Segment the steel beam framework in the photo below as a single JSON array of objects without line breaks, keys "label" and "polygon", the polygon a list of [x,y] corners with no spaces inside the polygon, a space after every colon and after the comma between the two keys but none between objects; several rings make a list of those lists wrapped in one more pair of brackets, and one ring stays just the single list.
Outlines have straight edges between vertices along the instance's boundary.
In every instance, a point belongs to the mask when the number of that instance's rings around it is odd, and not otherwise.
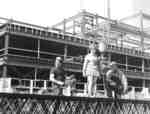
[{"label": "steel beam framework", "polygon": [[[147,49],[149,49],[150,42],[146,42],[148,41],[146,40],[150,38],[150,33],[146,31],[150,27],[147,27],[144,25],[145,21],[149,21],[150,23],[150,15],[146,14],[141,11],[140,12],[124,18],[120,20],[119,21],[110,19],[102,16],[100,16],[97,14],[93,14],[84,10],[78,14],[59,23],[54,25],[53,28],[58,29],[59,29],[65,33],[69,32],[75,35],[85,39],[91,39],[99,41],[100,40],[106,40],[106,38],[109,42],[108,43],[116,45],[127,44],[123,46],[129,46],[129,45],[134,48],[136,47],[137,48],[140,50],[144,51]],[[134,24],[129,24],[125,22],[136,18],[136,19],[139,23],[140,23],[138,27],[133,23]],[[127,40],[126,37],[126,35],[130,35],[134,37],[134,40],[131,38]],[[122,40],[121,38],[120,36],[122,36]],[[117,41],[121,41],[121,43],[119,42]]]}]

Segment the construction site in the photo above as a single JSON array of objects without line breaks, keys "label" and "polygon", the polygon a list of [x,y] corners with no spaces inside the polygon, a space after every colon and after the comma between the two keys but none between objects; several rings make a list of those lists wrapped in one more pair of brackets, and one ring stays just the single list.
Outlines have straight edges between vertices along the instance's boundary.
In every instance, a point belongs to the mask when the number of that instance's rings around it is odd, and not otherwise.
[{"label": "construction site", "polygon": [[[57,113],[61,114],[68,114],[72,113],[77,114],[85,113],[90,114],[104,113],[108,114],[116,113],[114,114],[126,113],[124,114],[133,113],[141,113],[148,114],[150,110],[149,104],[150,96],[150,25],[149,27],[150,19],[150,15],[140,11],[137,13],[119,20],[113,20],[108,17],[104,17],[97,14],[91,13],[85,10],[82,10],[76,14],[57,23],[50,27],[45,27],[6,18],[0,17],[0,84],[0,90],[1,94],[0,101],[1,106],[0,108],[0,112],[29,113],[49,114],[53,113],[53,109],[57,104],[58,100],[60,104]],[[96,97],[94,98],[88,98],[86,95],[87,79],[82,76],[82,68],[84,57],[88,51],[89,44],[93,42],[100,43],[98,42],[105,41],[107,48],[105,53],[107,53],[108,61],[115,61],[122,72],[127,76],[128,84],[131,90],[123,96],[121,100],[115,100],[107,97],[105,93],[104,83],[102,79],[97,80]],[[65,59],[64,63],[65,71],[69,74],[74,74],[77,81],[75,88],[76,91],[73,96],[64,96],[58,96],[52,95],[51,88],[51,82],[49,79],[50,70],[54,65],[55,58],[59,56]],[[47,91],[44,94],[39,92],[43,89]]]}]

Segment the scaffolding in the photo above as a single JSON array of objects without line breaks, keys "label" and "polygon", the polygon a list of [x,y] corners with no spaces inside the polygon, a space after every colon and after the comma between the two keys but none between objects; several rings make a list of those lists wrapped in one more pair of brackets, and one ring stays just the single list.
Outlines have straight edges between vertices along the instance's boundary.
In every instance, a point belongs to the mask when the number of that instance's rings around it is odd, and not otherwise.
[{"label": "scaffolding", "polygon": [[86,39],[99,41],[102,40],[106,40],[108,44],[112,44],[116,46],[123,47],[127,47],[133,49],[142,50],[140,51],[146,52],[149,50],[150,46],[150,28],[148,25],[149,22],[150,24],[150,15],[146,14],[141,11],[139,13],[133,14],[133,15],[119,20],[115,20],[104,17],[97,14],[90,13],[84,10],[73,16],[71,17],[63,20],[63,21],[56,24],[52,26],[52,29],[59,30],[63,33],[65,34],[69,33],[81,38],[82,39]]}]

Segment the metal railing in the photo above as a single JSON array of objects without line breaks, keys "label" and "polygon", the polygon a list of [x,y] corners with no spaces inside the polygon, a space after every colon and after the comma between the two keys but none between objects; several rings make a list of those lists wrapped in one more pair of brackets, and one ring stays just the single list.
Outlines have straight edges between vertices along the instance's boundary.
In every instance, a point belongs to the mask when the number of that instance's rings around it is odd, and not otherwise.
[{"label": "metal railing", "polygon": [[[12,78],[8,78],[5,80],[1,80],[3,81],[5,86],[4,89],[7,89],[4,91],[0,88],[1,89],[0,91],[3,92],[12,93],[35,94],[39,94],[44,95],[42,94],[49,95],[54,95],[52,86],[51,81],[47,80],[38,80],[24,79]],[[123,99],[139,99],[148,100],[150,99],[150,95],[149,88],[141,87],[136,87],[130,86],[130,88],[131,88],[129,92],[123,95],[122,96]],[[78,82],[77,80],[74,90],[76,91],[71,95],[74,96],[83,97],[87,97],[87,83],[85,82]],[[103,83],[99,83],[97,84],[96,93],[96,98],[107,98],[103,85]],[[70,96],[66,93],[66,89],[64,86],[64,90],[63,92],[64,96]],[[70,89],[69,93],[71,91]],[[1,85],[3,85],[2,83]]]},{"label": "metal railing", "polygon": [[0,93],[0,113],[5,114],[149,114],[150,110],[150,101],[136,100],[121,100],[106,98],[98,98],[78,97],[74,97],[58,96],[44,95],[24,94],[16,94]]}]

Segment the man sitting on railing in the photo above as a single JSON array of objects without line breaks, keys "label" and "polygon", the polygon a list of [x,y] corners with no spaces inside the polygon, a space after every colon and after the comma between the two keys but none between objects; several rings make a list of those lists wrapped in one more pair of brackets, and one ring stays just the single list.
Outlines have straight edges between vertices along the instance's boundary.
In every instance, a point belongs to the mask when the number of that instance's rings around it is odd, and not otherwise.
[{"label": "man sitting on railing", "polygon": [[127,90],[127,79],[123,72],[119,70],[118,66],[117,68],[117,63],[115,62],[111,62],[110,65],[110,70],[107,71],[106,76],[106,85],[107,95],[108,97],[112,97],[112,93],[114,92],[115,98],[121,98],[121,95],[125,93]]},{"label": "man sitting on railing", "polygon": [[52,68],[50,72],[50,79],[52,82],[52,86],[54,94],[58,95],[62,95],[63,93],[63,87],[65,83],[65,79],[66,75],[65,77],[65,72],[63,68],[63,59],[60,57],[56,57],[55,63],[55,67]]}]

